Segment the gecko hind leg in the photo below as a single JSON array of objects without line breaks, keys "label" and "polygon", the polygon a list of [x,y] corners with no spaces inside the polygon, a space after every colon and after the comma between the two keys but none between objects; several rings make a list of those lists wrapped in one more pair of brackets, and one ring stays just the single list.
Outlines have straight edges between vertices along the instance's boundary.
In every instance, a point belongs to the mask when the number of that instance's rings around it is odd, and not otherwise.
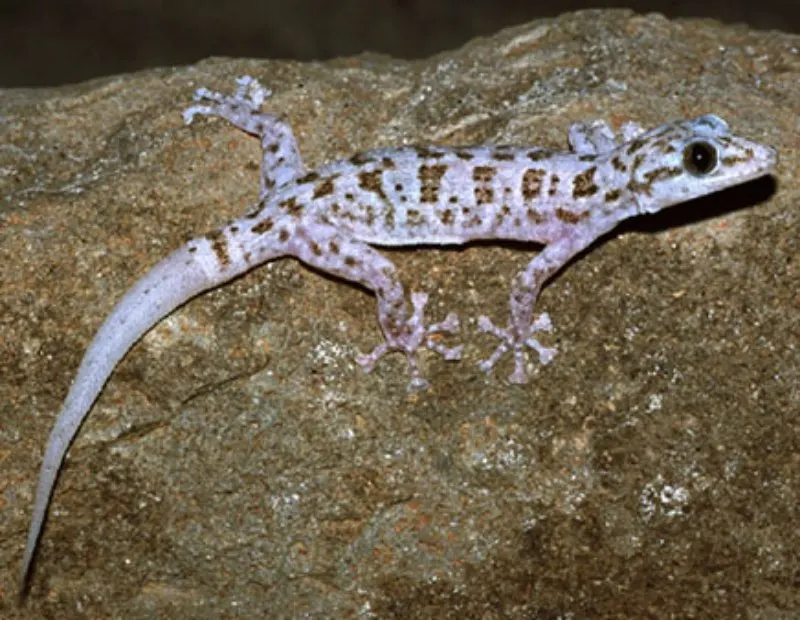
[{"label": "gecko hind leg", "polygon": [[292,239],[285,243],[286,253],[293,255],[302,261],[325,272],[359,284],[374,292],[377,299],[377,313],[384,340],[368,354],[358,356],[356,361],[365,372],[370,372],[384,355],[396,351],[403,353],[408,361],[411,377],[408,387],[409,391],[425,390],[429,384],[423,377],[416,357],[418,349],[427,348],[441,355],[447,360],[459,360],[462,352],[462,346],[450,348],[437,341],[436,334],[459,332],[458,317],[453,313],[448,314],[444,321],[426,326],[424,312],[428,297],[426,293],[418,292],[411,295],[411,310],[409,314],[404,288],[397,275],[395,266],[390,260],[370,245],[344,233],[332,225],[314,221],[313,225],[298,227]]},{"label": "gecko hind leg", "polygon": [[260,196],[262,200],[275,188],[283,185],[303,175],[307,172],[302,160],[292,129],[287,123],[272,115],[261,112],[261,106],[272,94],[270,90],[262,85],[252,76],[242,76],[236,80],[238,86],[233,96],[203,88],[196,89],[194,97],[195,104],[185,109],[183,113],[184,122],[189,125],[197,115],[218,117],[227,121],[239,129],[259,138],[262,146],[261,189]]},{"label": "gecko hind leg", "polygon": [[447,361],[460,360],[464,346],[448,347],[435,340],[434,335],[441,333],[447,333],[454,334],[459,332],[459,322],[456,313],[449,313],[444,321],[425,327],[424,318],[424,309],[428,299],[428,294],[421,292],[416,292],[411,295],[413,313],[406,323],[407,330],[402,340],[393,342],[388,339],[374,348],[371,353],[359,355],[356,360],[365,372],[371,372],[378,360],[386,354],[394,350],[401,349],[406,355],[411,374],[411,379],[408,385],[408,391],[420,391],[428,388],[429,382],[421,376],[421,372],[414,352],[422,346],[442,355]]}]

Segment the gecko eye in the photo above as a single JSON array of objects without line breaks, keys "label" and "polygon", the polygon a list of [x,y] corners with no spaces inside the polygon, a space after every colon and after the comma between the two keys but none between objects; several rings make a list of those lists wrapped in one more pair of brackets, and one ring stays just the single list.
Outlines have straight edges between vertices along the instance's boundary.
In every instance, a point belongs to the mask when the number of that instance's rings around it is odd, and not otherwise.
[{"label": "gecko eye", "polygon": [[710,143],[702,142],[694,142],[686,146],[683,153],[683,163],[688,172],[697,176],[702,176],[707,174],[714,170],[718,161],[716,149]]}]

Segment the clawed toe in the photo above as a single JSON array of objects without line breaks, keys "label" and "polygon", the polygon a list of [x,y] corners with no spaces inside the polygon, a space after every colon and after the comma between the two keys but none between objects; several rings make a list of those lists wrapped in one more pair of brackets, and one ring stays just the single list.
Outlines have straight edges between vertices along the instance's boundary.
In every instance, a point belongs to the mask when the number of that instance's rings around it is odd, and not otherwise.
[{"label": "clawed toe", "polygon": [[385,341],[377,346],[371,353],[357,356],[356,361],[365,372],[371,372],[380,358],[393,351],[399,351],[405,354],[410,368],[411,379],[408,385],[408,391],[418,391],[426,389],[429,384],[422,376],[417,359],[417,350],[423,346],[441,355],[447,361],[460,360],[463,352],[463,346],[448,347],[438,341],[436,335],[441,333],[454,334],[461,328],[456,313],[449,313],[443,321],[425,327],[424,310],[428,300],[428,294],[421,292],[416,292],[411,294],[412,314],[399,334],[385,334]]},{"label": "clawed toe", "polygon": [[264,101],[272,95],[272,91],[263,85],[254,77],[247,75],[235,79],[239,86],[235,95],[235,99],[242,101],[247,101],[253,105],[256,109],[260,109]]},{"label": "clawed toe", "polygon": [[528,337],[520,338],[510,324],[508,328],[499,328],[487,316],[481,316],[477,319],[480,332],[492,334],[501,341],[491,356],[478,364],[480,370],[489,373],[507,351],[513,351],[514,359],[514,370],[508,379],[513,383],[523,384],[527,383],[528,375],[525,369],[525,361],[524,350],[527,346],[538,353],[540,364],[545,365],[551,362],[556,353],[555,349],[546,347],[530,335],[538,331],[552,331],[552,323],[547,313],[543,313],[528,327]]},{"label": "clawed toe", "polygon": [[231,111],[243,108],[254,114],[259,112],[263,103],[272,93],[269,89],[260,84],[256,79],[250,76],[243,76],[236,79],[238,86],[234,95],[229,95],[204,88],[198,88],[195,92],[193,98],[196,104],[185,109],[183,113],[184,124],[191,124],[195,116],[199,115],[228,117]]}]

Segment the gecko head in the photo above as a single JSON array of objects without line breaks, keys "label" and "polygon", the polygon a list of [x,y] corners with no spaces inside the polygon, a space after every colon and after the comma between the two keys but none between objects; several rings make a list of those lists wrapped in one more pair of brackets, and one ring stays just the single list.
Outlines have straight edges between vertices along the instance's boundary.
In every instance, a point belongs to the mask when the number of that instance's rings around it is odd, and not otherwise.
[{"label": "gecko head", "polygon": [[766,175],[775,165],[778,157],[775,149],[732,134],[726,122],[715,115],[706,115],[689,120],[667,124],[650,131],[619,147],[619,152],[628,163],[630,174],[629,187],[640,213],[654,213],[666,207],[712,193]]}]

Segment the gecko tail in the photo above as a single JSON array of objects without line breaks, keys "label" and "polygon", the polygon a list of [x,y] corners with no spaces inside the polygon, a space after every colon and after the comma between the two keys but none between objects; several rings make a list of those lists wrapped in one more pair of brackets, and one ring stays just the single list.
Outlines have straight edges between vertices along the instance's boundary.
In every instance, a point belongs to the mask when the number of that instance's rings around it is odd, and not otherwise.
[{"label": "gecko tail", "polygon": [[20,574],[19,589],[20,598],[24,599],[27,593],[32,562],[61,464],[69,447],[107,380],[118,363],[135,343],[161,319],[195,296],[236,276],[245,269],[233,270],[229,273],[221,271],[208,244],[198,240],[182,247],[158,263],[136,283],[117,304],[99,329],[86,351],[49,438],[42,464],[35,497],[35,503]]}]

